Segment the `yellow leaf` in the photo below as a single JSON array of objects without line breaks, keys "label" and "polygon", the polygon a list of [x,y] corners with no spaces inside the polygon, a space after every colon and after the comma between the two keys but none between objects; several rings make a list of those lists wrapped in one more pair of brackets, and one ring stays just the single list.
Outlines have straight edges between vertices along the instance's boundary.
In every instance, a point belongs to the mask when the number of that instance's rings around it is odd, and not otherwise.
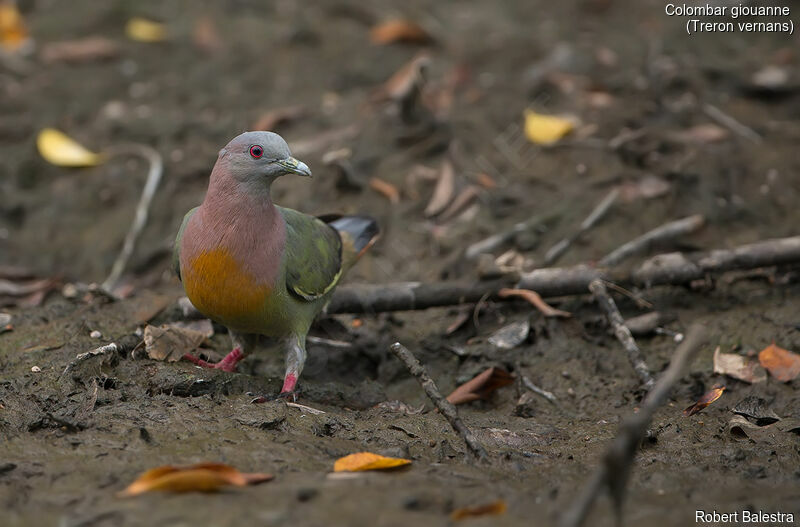
[{"label": "yellow leaf", "polygon": [[76,167],[94,166],[102,163],[106,160],[104,155],[92,152],[87,149],[63,133],[55,129],[49,128],[42,129],[37,138],[37,147],[42,157],[47,161],[57,166]]},{"label": "yellow leaf", "polygon": [[126,25],[125,31],[127,36],[133,40],[143,42],[160,42],[166,40],[167,36],[167,29],[165,25],[154,21],[139,17],[135,17],[130,19]]},{"label": "yellow leaf", "polygon": [[557,141],[573,130],[574,124],[572,120],[560,117],[539,114],[530,110],[526,110],[524,128],[526,137],[533,143],[546,145],[551,144]]},{"label": "yellow leaf", "polygon": [[334,465],[334,472],[361,471],[393,468],[410,464],[410,460],[399,458],[394,458],[386,457],[368,452],[360,452],[343,457],[337,460]]},{"label": "yellow leaf", "polygon": [[0,46],[10,51],[14,51],[21,47],[27,39],[28,35],[25,26],[23,18],[14,3],[2,2],[0,5]]}]

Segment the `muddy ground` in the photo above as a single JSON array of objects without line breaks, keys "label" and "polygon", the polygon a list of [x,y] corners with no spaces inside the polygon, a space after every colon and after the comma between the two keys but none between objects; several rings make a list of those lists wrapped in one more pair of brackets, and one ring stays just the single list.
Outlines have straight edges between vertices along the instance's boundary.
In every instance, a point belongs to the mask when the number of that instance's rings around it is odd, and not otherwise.
[{"label": "muddy ground", "polygon": [[[658,197],[623,200],[557,263],[595,261],[624,242],[666,221],[699,212],[708,220],[704,229],[663,250],[720,248],[798,232],[800,113],[797,38],[783,34],[685,35],[683,19],[664,16],[664,3],[650,1],[502,2],[319,3],[231,1],[216,2],[20,1],[36,46],[97,34],[119,44],[119,55],[104,61],[44,64],[39,54],[0,63],[0,261],[67,284],[103,281],[130,222],[146,168],[140,162],[119,160],[92,169],[70,170],[47,165],[34,150],[37,130],[56,126],[95,150],[132,141],[152,145],[166,158],[165,176],[124,283],[131,295],[115,303],[99,296],[64,298],[59,288],[34,307],[7,306],[14,329],[0,336],[0,524],[9,526],[198,525],[441,525],[454,508],[504,499],[508,513],[469,520],[475,525],[551,525],[577,494],[624,417],[642,400],[636,376],[589,297],[556,300],[572,319],[544,319],[525,304],[487,302],[463,328],[444,336],[459,308],[360,316],[328,316],[313,333],[353,343],[349,349],[312,345],[299,402],[326,412],[316,415],[275,402],[253,406],[250,393],[276,393],[284,359],[268,346],[242,363],[239,374],[203,371],[185,362],[163,363],[128,353],[92,359],[61,375],[74,356],[108,342],[131,342],[137,327],[179,320],[180,285],[169,271],[169,248],[184,211],[201,202],[217,150],[268,110],[302,104],[306,114],[276,128],[317,176],[313,181],[283,179],[276,184],[275,202],[311,213],[364,212],[379,218],[384,237],[346,278],[346,282],[477,280],[476,266],[458,257],[465,246],[539,213],[558,213],[542,232],[528,233],[494,254],[513,248],[534,261],[576,226],[611,188],[655,176],[668,186]],[[697,508],[730,512],[749,509],[800,514],[800,437],[787,431],[745,440],[728,433],[733,406],[748,395],[759,396],[781,418],[799,415],[798,381],[749,384],[712,373],[712,349],[757,351],[774,341],[787,349],[800,349],[798,284],[781,272],[777,281],[755,276],[699,288],[667,287],[642,292],[656,309],[676,316],[667,327],[680,333],[695,319],[705,326],[709,341],[654,422],[635,464],[625,508],[629,525],[689,525]],[[492,365],[529,378],[558,397],[557,406],[535,397],[523,412],[516,407],[525,389],[518,383],[459,408],[491,454],[490,464],[475,465],[460,441],[387,347],[397,339],[420,357],[445,393]],[[433,35],[429,81],[436,118],[423,111],[412,124],[402,123],[391,104],[373,102],[376,88],[424,47],[420,44],[371,45],[368,30],[378,21],[399,15],[416,20]],[[275,473],[274,482],[212,495],[151,495],[125,500],[114,495],[148,467],[206,460],[227,462],[243,470]],[[423,212],[433,184],[421,181],[417,198],[405,178],[416,164],[438,170],[449,146],[461,186],[493,178],[496,188],[480,187],[478,203],[449,219],[426,219]],[[575,136],[554,149],[518,143],[524,109],[577,115],[583,123]],[[361,450],[411,458],[412,467],[396,472],[330,478],[334,459]],[[692,126],[715,123],[702,109],[708,102],[757,132],[761,142],[721,126],[714,141],[687,133]],[[135,14],[167,22],[171,40],[153,44],[126,40],[122,27]],[[494,348],[486,338],[500,326],[528,318],[532,328],[528,340],[509,352]],[[652,370],[663,371],[676,345],[668,335],[638,339]],[[691,418],[681,411],[717,382],[728,388],[721,399]],[[350,181],[322,162],[324,153],[340,148],[352,149]],[[195,43],[193,25],[208,16],[220,39],[210,50]],[[365,183],[372,175],[401,188],[401,202],[393,205]],[[789,77],[766,87],[752,79],[769,64]],[[613,525],[610,503],[601,498],[589,524]],[[399,413],[375,405],[395,399],[425,410],[420,414]],[[625,317],[643,312],[630,300],[617,297]],[[226,353],[228,337],[219,327],[211,347]],[[609,141],[636,132],[612,149]]]}]

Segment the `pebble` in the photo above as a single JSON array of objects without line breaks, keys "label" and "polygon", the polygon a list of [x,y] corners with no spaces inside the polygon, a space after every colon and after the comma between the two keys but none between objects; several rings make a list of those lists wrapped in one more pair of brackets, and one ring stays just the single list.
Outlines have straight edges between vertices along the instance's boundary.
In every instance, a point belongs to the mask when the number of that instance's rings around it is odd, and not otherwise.
[{"label": "pebble", "polygon": [[89,336],[94,339],[99,339],[102,337],[102,333],[99,331],[95,330],[91,332]]},{"label": "pebble", "polygon": [[33,366],[32,368],[31,366],[31,371],[35,373],[37,373],[41,372],[41,368],[38,366]]}]

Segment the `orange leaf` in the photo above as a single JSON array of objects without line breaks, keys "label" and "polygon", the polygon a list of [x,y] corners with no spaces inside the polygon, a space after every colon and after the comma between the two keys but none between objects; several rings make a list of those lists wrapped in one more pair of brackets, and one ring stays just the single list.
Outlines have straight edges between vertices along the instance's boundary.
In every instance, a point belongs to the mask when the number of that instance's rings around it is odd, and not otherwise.
[{"label": "orange leaf", "polygon": [[457,521],[478,516],[491,515],[500,515],[506,513],[507,505],[504,500],[498,500],[487,504],[469,507],[465,507],[454,510],[450,515],[450,520]]},{"label": "orange leaf", "polygon": [[456,405],[488,397],[495,390],[513,383],[514,377],[504,370],[493,367],[486,370],[469,381],[456,388],[447,398],[449,402]]},{"label": "orange leaf", "polygon": [[399,191],[396,186],[377,177],[372,177],[369,181],[369,187],[381,194],[389,200],[393,204],[399,203],[400,199]]},{"label": "orange leaf", "polygon": [[713,388],[702,396],[696,403],[686,408],[682,413],[686,416],[691,416],[701,411],[719,398],[725,390],[725,386],[720,386]]},{"label": "orange leaf", "polygon": [[394,468],[410,464],[410,460],[399,458],[395,458],[387,457],[368,452],[356,453],[337,459],[334,465],[334,472],[348,472]]},{"label": "orange leaf", "polygon": [[771,375],[780,381],[784,382],[788,382],[794,379],[800,375],[800,355],[781,348],[777,346],[773,343],[759,353],[759,360],[762,366],[769,371]]},{"label": "orange leaf", "polygon": [[396,42],[415,43],[424,43],[432,40],[430,36],[422,27],[415,23],[407,20],[395,19],[378,24],[370,30],[370,38],[374,44],[388,44]]},{"label": "orange leaf", "polygon": [[213,492],[226,485],[241,486],[251,485],[271,480],[273,476],[268,474],[256,473],[242,473],[233,467],[220,463],[203,463],[184,467],[180,467],[168,465],[154,468],[145,472],[125,489],[119,493],[117,497],[129,497],[152,491],[189,492],[193,491],[202,492]]},{"label": "orange leaf", "polygon": [[4,2],[0,2],[0,45],[8,51],[14,51],[21,47],[28,39],[28,35],[23,18],[19,11],[13,3]]}]

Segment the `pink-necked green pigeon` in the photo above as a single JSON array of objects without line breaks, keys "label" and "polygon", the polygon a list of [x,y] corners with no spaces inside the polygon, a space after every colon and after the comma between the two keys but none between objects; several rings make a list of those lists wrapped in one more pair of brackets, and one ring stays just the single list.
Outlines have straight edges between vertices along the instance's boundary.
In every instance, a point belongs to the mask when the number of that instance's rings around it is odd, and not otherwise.
[{"label": "pink-necked green pigeon", "polygon": [[189,299],[198,310],[229,329],[233,343],[233,350],[218,363],[210,363],[188,354],[183,357],[201,366],[235,371],[236,365],[250,350],[260,334],[280,338],[286,352],[286,372],[281,394],[293,394],[306,357],[305,340],[313,319],[325,307],[342,276],[376,240],[379,230],[374,219],[364,216],[330,216],[318,218],[274,205],[270,196],[271,185],[277,177],[287,174],[312,176],[308,166],[292,157],[287,143],[277,134],[270,132],[246,132],[233,139],[221,150],[211,174],[209,186],[203,203],[186,214],[176,239],[173,262]]}]

